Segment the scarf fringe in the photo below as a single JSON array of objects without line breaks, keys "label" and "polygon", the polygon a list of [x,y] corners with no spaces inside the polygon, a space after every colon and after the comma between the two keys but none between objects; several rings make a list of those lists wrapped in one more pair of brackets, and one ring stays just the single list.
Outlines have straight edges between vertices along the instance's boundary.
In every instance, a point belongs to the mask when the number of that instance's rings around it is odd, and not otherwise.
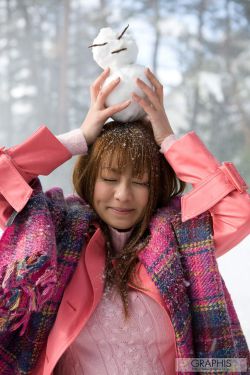
[{"label": "scarf fringe", "polygon": [[36,254],[17,262],[13,265],[7,266],[0,279],[2,279],[2,286],[0,290],[0,332],[8,331],[15,331],[20,329],[20,337],[24,334],[28,325],[31,313],[41,311],[46,302],[50,301],[54,292],[57,281],[55,269],[56,265],[51,265],[51,259],[46,255]]}]

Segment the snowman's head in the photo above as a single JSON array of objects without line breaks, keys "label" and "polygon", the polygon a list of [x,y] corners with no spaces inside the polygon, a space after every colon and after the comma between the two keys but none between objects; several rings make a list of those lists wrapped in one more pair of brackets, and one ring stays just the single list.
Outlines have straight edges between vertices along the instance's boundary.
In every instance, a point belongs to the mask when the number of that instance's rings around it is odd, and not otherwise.
[{"label": "snowman's head", "polygon": [[99,66],[104,69],[107,67],[116,68],[129,64],[132,64],[136,62],[138,52],[138,48],[134,39],[132,35],[128,30],[129,24],[123,31],[118,33],[114,32],[110,27],[102,28],[97,36],[94,40],[92,45],[88,47],[92,49],[94,59]]}]

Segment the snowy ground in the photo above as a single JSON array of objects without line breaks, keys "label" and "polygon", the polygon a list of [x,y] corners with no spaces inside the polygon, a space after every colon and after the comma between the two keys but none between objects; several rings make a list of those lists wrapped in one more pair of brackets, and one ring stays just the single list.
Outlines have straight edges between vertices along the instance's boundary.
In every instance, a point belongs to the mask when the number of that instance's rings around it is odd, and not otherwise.
[{"label": "snowy ground", "polygon": [[[218,259],[219,267],[226,284],[231,295],[233,301],[244,332],[249,345],[250,347],[250,294],[249,290],[250,280],[250,235],[242,241],[242,242],[229,252]],[[0,231],[0,237],[1,235],[1,229]]]}]

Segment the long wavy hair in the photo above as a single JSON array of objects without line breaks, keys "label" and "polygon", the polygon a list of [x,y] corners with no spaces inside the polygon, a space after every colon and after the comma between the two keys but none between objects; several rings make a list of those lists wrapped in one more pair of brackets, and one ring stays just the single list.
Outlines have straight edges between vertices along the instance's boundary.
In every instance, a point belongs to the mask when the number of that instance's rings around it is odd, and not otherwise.
[{"label": "long wavy hair", "polygon": [[110,167],[114,160],[120,171],[128,165],[132,167],[132,173],[134,177],[140,177],[146,172],[148,173],[149,183],[149,195],[147,205],[144,211],[144,215],[140,222],[134,226],[130,236],[122,250],[117,254],[113,248],[108,225],[100,219],[99,224],[106,240],[105,290],[107,294],[114,287],[116,287],[121,297],[124,307],[125,317],[128,317],[128,292],[129,284],[139,287],[138,285],[139,281],[136,277],[136,265],[138,262],[138,253],[147,243],[149,239],[149,232],[148,228],[152,216],[159,207],[166,206],[173,197],[180,194],[184,191],[186,185],[183,181],[179,180],[174,171],[163,155],[159,152],[159,148],[155,141],[151,124],[143,121],[136,121],[123,124],[114,120],[105,125],[101,133],[94,143],[89,147],[88,154],[79,157],[75,165],[73,172],[73,182],[76,193],[94,208],[93,199],[95,183],[102,163]]}]

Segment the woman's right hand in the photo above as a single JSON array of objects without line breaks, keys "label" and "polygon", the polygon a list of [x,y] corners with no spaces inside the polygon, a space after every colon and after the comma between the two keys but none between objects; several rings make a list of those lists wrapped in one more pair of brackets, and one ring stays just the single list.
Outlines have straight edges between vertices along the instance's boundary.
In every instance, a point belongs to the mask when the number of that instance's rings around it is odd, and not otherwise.
[{"label": "woman's right hand", "polygon": [[90,107],[85,119],[80,127],[87,143],[87,145],[91,145],[96,139],[100,133],[107,119],[116,113],[126,108],[130,104],[131,100],[128,100],[106,108],[105,105],[106,98],[119,83],[121,78],[119,78],[111,82],[104,88],[102,88],[105,81],[109,74],[110,70],[109,68],[106,68],[90,87],[90,91],[91,101]]}]

